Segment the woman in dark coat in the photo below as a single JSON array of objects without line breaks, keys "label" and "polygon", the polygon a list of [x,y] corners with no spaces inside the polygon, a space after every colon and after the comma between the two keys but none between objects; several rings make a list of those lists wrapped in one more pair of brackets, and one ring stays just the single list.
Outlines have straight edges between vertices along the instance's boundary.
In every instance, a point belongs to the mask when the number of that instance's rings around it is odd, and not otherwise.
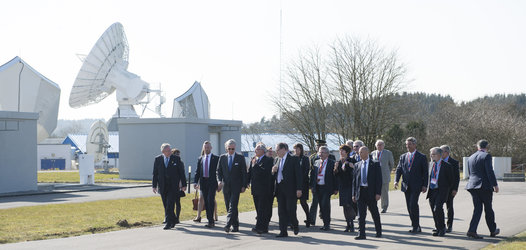
[{"label": "woman in dark coat", "polygon": [[309,179],[310,168],[311,170],[310,162],[308,157],[304,155],[304,152],[303,145],[299,143],[296,143],[293,147],[295,151],[295,155],[299,157],[300,164],[301,170],[303,174],[302,178],[303,182],[302,189],[302,196],[299,198],[301,206],[305,213],[307,219],[305,220],[306,226],[307,227],[311,226],[310,225],[309,214],[309,209],[307,201],[309,198],[309,183],[310,177]]},{"label": "woman in dark coat", "polygon": [[355,169],[354,164],[357,161],[353,158],[349,157],[349,155],[352,150],[348,145],[342,144],[339,149],[340,155],[340,159],[335,163],[334,173],[337,177],[339,188],[339,196],[340,206],[343,206],[343,210],[344,214],[347,224],[346,228],[344,232],[354,232],[354,226],[353,221],[355,218],[357,209],[356,204],[352,200],[352,186],[354,178],[354,171]]}]

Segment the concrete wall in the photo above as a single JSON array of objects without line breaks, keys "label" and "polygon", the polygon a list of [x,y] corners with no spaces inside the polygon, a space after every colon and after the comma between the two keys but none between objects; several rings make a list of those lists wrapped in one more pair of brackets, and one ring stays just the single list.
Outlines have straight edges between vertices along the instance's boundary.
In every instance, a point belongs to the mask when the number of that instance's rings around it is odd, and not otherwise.
[{"label": "concrete wall", "polygon": [[[223,145],[226,140],[232,138],[240,143],[242,121],[203,119],[165,118],[146,119],[134,118],[118,118],[119,134],[119,166],[120,178],[127,179],[151,179],[152,177],[154,158],[161,153],[160,148],[161,144],[166,142],[177,148],[181,151],[181,157],[185,165],[186,176],[188,173],[188,166],[192,166],[192,174],[195,170],[197,159],[201,153],[202,143],[206,140],[210,140],[210,133],[219,133],[219,140],[218,144]],[[220,153],[224,153],[224,146],[221,146]]]},{"label": "concrete wall", "polygon": [[24,191],[37,190],[37,172],[36,168],[37,154],[37,125],[38,113],[0,111],[0,193],[4,193]]},{"label": "concrete wall", "polygon": [[41,171],[41,159],[65,159],[65,170],[71,170],[71,146],[68,144],[38,144],[37,147],[37,170]]}]

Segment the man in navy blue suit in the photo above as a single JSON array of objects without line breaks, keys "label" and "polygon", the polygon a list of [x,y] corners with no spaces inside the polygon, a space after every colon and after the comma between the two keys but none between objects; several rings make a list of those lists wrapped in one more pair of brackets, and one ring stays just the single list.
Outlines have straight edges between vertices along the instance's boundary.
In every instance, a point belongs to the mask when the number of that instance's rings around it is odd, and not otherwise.
[{"label": "man in navy blue suit", "polygon": [[432,160],[430,164],[430,178],[429,189],[427,197],[431,208],[436,230],[435,229],[432,236],[444,236],[446,232],[446,227],[444,221],[444,211],[443,206],[446,202],[454,180],[453,173],[453,167],[448,162],[443,159],[443,153],[442,149],[438,147],[435,147],[430,150],[430,156]]},{"label": "man in navy blue suit", "polygon": [[204,198],[207,220],[208,218],[208,224],[204,225],[207,227],[212,229],[215,225],[214,215],[215,199],[215,194],[218,186],[216,174],[219,156],[215,155],[211,153],[212,147],[211,142],[207,141],[203,142],[202,155],[198,159],[196,171],[194,179],[194,186],[196,189],[200,189]]},{"label": "man in navy blue suit", "polygon": [[500,229],[496,225],[494,212],[492,208],[492,200],[493,192],[498,193],[499,189],[493,169],[492,162],[492,156],[488,153],[489,143],[485,140],[481,140],[477,142],[478,151],[471,155],[468,160],[469,180],[466,186],[472,197],[474,206],[473,214],[467,234],[468,237],[476,239],[483,239],[477,233],[477,229],[482,213],[483,205],[484,207],[485,215],[485,219],[490,232],[490,236],[494,237],[500,233]]},{"label": "man in navy blue suit", "polygon": [[417,143],[416,138],[412,137],[406,138],[406,147],[408,151],[407,153],[401,155],[396,171],[394,186],[396,190],[401,176],[403,181],[400,191],[404,192],[406,200],[406,204],[411,221],[412,229],[408,231],[411,233],[421,233],[421,228],[419,222],[419,210],[418,201],[420,193],[424,193],[427,191],[428,183],[428,163],[426,155],[421,153],[416,150]]}]

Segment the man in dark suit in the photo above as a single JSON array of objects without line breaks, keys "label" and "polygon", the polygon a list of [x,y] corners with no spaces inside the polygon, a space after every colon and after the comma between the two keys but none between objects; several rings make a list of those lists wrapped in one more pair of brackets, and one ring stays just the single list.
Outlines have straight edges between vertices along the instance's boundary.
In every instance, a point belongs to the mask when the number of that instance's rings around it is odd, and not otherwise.
[{"label": "man in dark suit", "polygon": [[412,229],[408,231],[411,233],[418,233],[422,231],[419,222],[419,209],[418,202],[420,193],[424,193],[427,191],[428,181],[428,161],[426,156],[416,150],[417,142],[413,136],[406,139],[406,147],[408,151],[407,153],[401,155],[396,171],[394,186],[396,190],[401,176],[403,179],[401,191],[405,193],[406,204],[411,221]]},{"label": "man in dark suit", "polygon": [[447,227],[446,232],[451,232],[453,227],[454,213],[453,200],[456,195],[458,191],[459,184],[460,178],[459,166],[459,162],[450,156],[450,147],[447,145],[443,145],[440,147],[443,151],[442,155],[443,161],[448,162],[452,168],[453,180],[448,197],[446,202],[447,212]]},{"label": "man in dark suit", "polygon": [[265,156],[266,148],[263,143],[257,143],[255,150],[255,154],[250,163],[249,173],[248,173],[250,185],[257,216],[256,224],[252,231],[258,234],[267,233],[270,220],[272,206],[271,203],[273,184],[272,172],[273,162],[273,158]]},{"label": "man in dark suit", "polygon": [[228,234],[233,226],[232,232],[239,232],[238,205],[240,194],[245,191],[247,182],[247,169],[244,156],[235,152],[236,147],[236,143],[232,138],[225,143],[226,153],[220,156],[218,163],[217,169],[218,191],[223,190],[224,197],[227,214],[227,221],[224,229]]},{"label": "man in dark suit", "polygon": [[484,207],[485,219],[490,232],[490,236],[494,237],[500,233],[500,229],[496,225],[494,212],[492,208],[492,200],[493,192],[498,193],[499,189],[493,169],[492,162],[492,156],[488,153],[489,143],[485,140],[481,140],[477,142],[478,151],[471,155],[468,160],[469,180],[466,186],[466,188],[470,193],[473,199],[474,209],[467,236],[471,238],[480,239],[482,238],[477,233],[478,224]]},{"label": "man in dark suit", "polygon": [[[325,146],[321,146],[318,153],[321,159],[316,160],[311,169],[310,178],[310,185],[314,199],[318,199],[324,225],[319,229],[327,231],[330,229],[331,211],[330,196],[339,192],[333,171],[335,162],[329,158],[329,149]],[[315,218],[317,209],[317,206],[311,206],[309,218]]]},{"label": "man in dark suit", "polygon": [[181,189],[184,193],[186,189],[186,180],[185,176],[184,165],[179,157],[171,154],[170,144],[164,142],[161,146],[161,150],[162,154],[156,157],[154,163],[153,172],[152,187],[154,193],[160,193],[165,211],[165,218],[166,224],[164,228],[166,230],[174,227],[179,220],[174,212],[175,205],[175,201],[179,194],[179,183],[181,182],[182,186]]},{"label": "man in dark suit", "polygon": [[278,203],[278,210],[280,234],[276,237],[288,237],[287,228],[290,223],[296,236],[299,231],[298,222],[296,214],[297,204],[297,198],[302,197],[302,174],[298,157],[289,154],[289,149],[287,143],[280,143],[276,145],[276,151],[278,158],[277,164],[272,167],[272,172],[276,181],[276,190],[275,190]]},{"label": "man in dark suit", "polygon": [[[317,139],[316,141],[315,139],[316,147],[315,151],[309,156],[310,163],[312,167],[316,163],[314,162],[320,159],[319,153],[319,148],[323,146],[327,146],[327,144],[326,140],[321,139]],[[308,220],[305,220],[305,223],[311,225],[315,226],[316,218],[314,213],[313,216],[309,216],[310,223],[308,223]],[[313,196],[311,207],[313,207],[317,208],[319,204],[318,198],[317,196]],[[329,154],[328,158],[336,162],[336,159],[334,155],[330,154]],[[320,208],[319,217],[323,219],[322,211]]]},{"label": "man in dark suit", "polygon": [[218,186],[216,174],[219,157],[211,153],[212,147],[210,141],[205,141],[203,144],[202,155],[198,159],[196,171],[194,179],[194,186],[196,190],[200,189],[204,198],[207,220],[208,218],[208,222],[205,226],[212,229],[215,225],[214,215],[215,201],[215,194]]},{"label": "man in dark suit", "polygon": [[381,198],[382,180],[382,176],[380,163],[372,160],[369,155],[369,149],[363,145],[359,150],[361,161],[358,162],[356,166],[355,177],[355,181],[353,187],[353,202],[358,202],[359,222],[359,235],[354,239],[359,240],[366,239],[365,230],[365,221],[368,207],[374,222],[376,233],[376,237],[382,237],[382,231],[379,210],[378,212],[377,201]]},{"label": "man in dark suit", "polygon": [[445,236],[446,230],[444,220],[444,213],[443,206],[447,199],[453,183],[453,177],[452,166],[447,162],[442,159],[442,149],[438,147],[435,147],[430,150],[430,156],[432,160],[430,164],[429,190],[426,198],[429,199],[430,208],[431,208],[436,230],[435,229],[432,236]]}]

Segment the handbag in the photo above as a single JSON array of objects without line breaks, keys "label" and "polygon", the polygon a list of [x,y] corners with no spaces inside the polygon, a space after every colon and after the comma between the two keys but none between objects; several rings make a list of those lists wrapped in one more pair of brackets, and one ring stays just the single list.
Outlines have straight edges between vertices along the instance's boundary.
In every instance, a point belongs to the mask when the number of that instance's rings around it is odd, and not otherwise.
[{"label": "handbag", "polygon": [[198,192],[196,189],[195,194],[195,195],[193,199],[192,200],[193,206],[193,210],[196,211],[198,210],[198,206],[199,200],[198,196]]}]

